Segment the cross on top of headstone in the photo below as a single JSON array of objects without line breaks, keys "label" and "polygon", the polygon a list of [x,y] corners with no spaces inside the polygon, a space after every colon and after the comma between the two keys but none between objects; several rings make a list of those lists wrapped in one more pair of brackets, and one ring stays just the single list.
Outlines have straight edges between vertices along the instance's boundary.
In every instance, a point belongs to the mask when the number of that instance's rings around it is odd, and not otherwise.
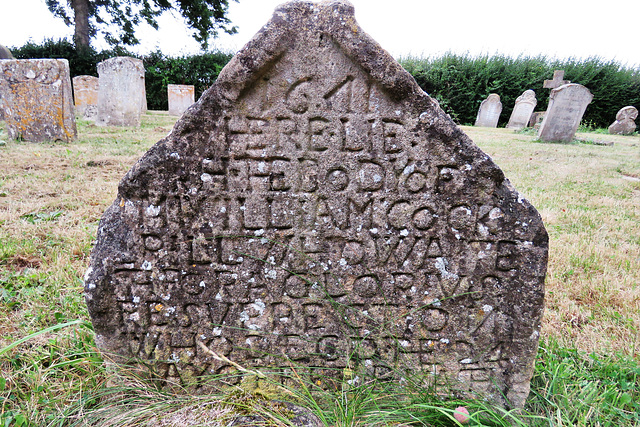
[{"label": "cross on top of headstone", "polygon": [[564,76],[564,70],[555,70],[554,72],[553,79],[551,80],[545,80],[544,83],[543,87],[546,88],[550,89],[554,89],[565,84],[569,84],[571,82],[568,80],[563,80]]}]

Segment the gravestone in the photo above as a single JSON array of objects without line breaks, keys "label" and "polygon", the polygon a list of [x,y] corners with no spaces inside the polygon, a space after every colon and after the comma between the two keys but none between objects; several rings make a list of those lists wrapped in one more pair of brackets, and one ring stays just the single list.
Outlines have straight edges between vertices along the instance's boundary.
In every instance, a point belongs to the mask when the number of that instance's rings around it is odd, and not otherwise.
[{"label": "gravestone", "polygon": [[564,70],[555,70],[554,72],[553,79],[551,80],[545,80],[543,84],[544,89],[545,88],[554,89],[559,87],[563,85],[569,84],[571,82],[568,80],[563,80],[564,78]]},{"label": "gravestone", "polygon": [[544,118],[545,112],[546,111],[539,111],[537,112],[533,112],[530,119],[529,123],[529,127],[531,127],[537,130],[540,126]]},{"label": "gravestone", "polygon": [[174,115],[182,115],[189,107],[195,103],[195,87],[192,85],[179,85],[169,84],[167,88],[168,94],[168,102],[169,114]]},{"label": "gravestone", "polygon": [[98,104],[96,122],[98,126],[140,126],[141,120],[141,115],[145,108],[146,104],[144,72],[143,60],[127,57],[113,57],[97,64],[99,79]]},{"label": "gravestone", "polygon": [[15,59],[10,50],[8,49],[4,46],[0,44],[0,60],[5,59]]},{"label": "gravestone", "polygon": [[94,119],[97,114],[98,95],[99,87],[99,79],[93,76],[83,75],[81,76],[77,76],[72,79],[73,84],[76,113],[80,116],[89,119]]},{"label": "gravestone", "polygon": [[[5,59],[15,59],[10,51],[5,46],[1,45],[0,46],[0,60]],[[0,88],[0,121],[4,120],[4,109],[2,106],[2,92]]]},{"label": "gravestone", "polygon": [[526,90],[523,94],[516,99],[516,102],[508,123],[506,127],[512,129],[519,130],[524,128],[528,125],[530,118],[537,103],[534,90]]},{"label": "gravestone", "polygon": [[39,142],[60,140],[68,142],[76,139],[76,128],[68,61],[64,59],[29,59],[25,60],[0,60],[0,93],[2,93],[2,104],[7,131],[10,138],[15,139],[20,138],[32,142]]},{"label": "gravestone", "polygon": [[581,85],[572,83],[561,86],[552,90],[550,96],[549,104],[543,120],[538,131],[538,138],[543,141],[554,142],[568,142],[572,141],[586,109],[593,98],[593,96],[587,88]]},{"label": "gravestone", "polygon": [[484,100],[483,100],[478,111],[475,126],[484,127],[497,127],[498,122],[502,109],[502,104],[499,95],[495,94],[491,94]]},{"label": "gravestone", "polygon": [[617,113],[616,117],[616,121],[610,125],[608,129],[610,134],[631,135],[636,129],[635,119],[638,117],[638,110],[632,106],[628,106],[623,108]]},{"label": "gravestone", "polygon": [[144,360],[164,379],[186,383],[235,370],[233,363],[273,373],[307,375],[317,384],[330,385],[348,371],[383,379],[420,378],[426,384],[447,385],[466,395],[476,393],[506,407],[521,407],[528,393],[536,355],[543,307],[548,238],[538,212],[511,185],[499,168],[455,124],[396,61],[358,26],[350,3],[297,1],[278,6],[271,21],[227,64],[212,87],[179,120],[170,134],[150,149],[121,180],[118,196],[103,216],[85,280],[85,293],[99,348],[123,361]]}]

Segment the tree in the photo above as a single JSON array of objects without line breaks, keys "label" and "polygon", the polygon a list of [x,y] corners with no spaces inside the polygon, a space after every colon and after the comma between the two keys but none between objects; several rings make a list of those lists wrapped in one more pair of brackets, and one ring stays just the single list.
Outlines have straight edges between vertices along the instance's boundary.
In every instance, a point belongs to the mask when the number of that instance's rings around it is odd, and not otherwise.
[{"label": "tree", "polygon": [[194,29],[193,37],[200,43],[203,49],[207,49],[209,39],[217,36],[219,30],[232,34],[236,32],[236,28],[230,25],[231,21],[227,18],[228,0],[45,0],[50,11],[56,16],[61,17],[68,26],[75,25],[74,40],[77,49],[89,49],[91,39],[95,37],[99,32],[103,34],[107,42],[114,47],[119,44],[134,45],[140,43],[135,34],[135,29],[143,20],[156,30],[159,28],[156,18],[166,11],[174,10],[179,11],[184,18],[188,26]]}]

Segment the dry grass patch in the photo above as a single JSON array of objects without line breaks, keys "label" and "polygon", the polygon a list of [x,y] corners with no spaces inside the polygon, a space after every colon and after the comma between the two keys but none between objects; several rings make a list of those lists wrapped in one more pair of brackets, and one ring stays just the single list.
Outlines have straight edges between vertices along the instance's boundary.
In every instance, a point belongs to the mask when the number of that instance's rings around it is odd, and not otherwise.
[{"label": "dry grass patch", "polygon": [[[123,402],[106,383],[109,377],[94,344],[92,331],[87,327],[37,334],[43,328],[78,324],[66,321],[89,318],[82,294],[82,280],[100,217],[116,196],[118,182],[145,150],[168,133],[177,118],[160,113],[145,114],[141,128],[99,128],[89,122],[79,121],[79,140],[69,144],[34,144],[11,141],[0,147],[0,344],[0,350],[22,338],[34,335],[0,357],[0,425],[16,425],[27,417],[32,425],[45,425],[54,418],[70,421],[66,408],[75,406],[77,416],[100,400],[111,410],[105,418],[114,425],[138,425],[133,422],[117,420],[131,409],[144,408],[157,397],[167,418],[156,417],[150,425],[178,425],[193,416],[204,422],[203,401],[177,402],[144,385],[131,394],[131,401]],[[581,357],[574,349],[605,354],[617,352],[640,359],[640,179],[640,138],[615,136],[613,147],[588,144],[546,144],[533,141],[533,136],[500,129],[464,127],[466,132],[491,156],[517,188],[540,211],[550,235],[550,256],[547,280],[547,305],[543,328],[543,340],[534,378],[530,409],[564,425],[591,425],[592,417],[609,422],[614,416],[616,425],[637,425],[637,366],[616,355],[616,360]],[[352,398],[358,394],[350,391],[344,402],[340,396],[326,400],[335,406],[331,425],[351,425],[352,419],[364,420]],[[435,413],[439,420],[424,424],[440,425],[458,403],[448,402],[452,409],[443,408],[442,400],[414,404],[405,420],[412,420],[417,410],[426,419]],[[375,392],[373,385],[361,389],[363,405],[389,397]],[[514,424],[497,412],[492,426]],[[408,406],[401,402],[402,408],[393,407],[393,414],[398,414]],[[477,415],[488,409],[469,406]],[[427,399],[430,395],[422,390],[416,396]]]},{"label": "dry grass patch", "polygon": [[602,146],[582,143],[558,144],[535,142],[534,136],[514,133],[505,129],[484,129],[465,127],[464,129],[478,145],[492,157],[519,191],[523,193],[541,213],[550,236],[550,255],[547,279],[547,304],[543,328],[544,336],[555,338],[563,345],[588,352],[607,353],[617,351],[637,358],[640,354],[640,182],[624,178],[640,174],[640,137],[630,136],[579,134],[582,139],[614,141],[614,146]]}]

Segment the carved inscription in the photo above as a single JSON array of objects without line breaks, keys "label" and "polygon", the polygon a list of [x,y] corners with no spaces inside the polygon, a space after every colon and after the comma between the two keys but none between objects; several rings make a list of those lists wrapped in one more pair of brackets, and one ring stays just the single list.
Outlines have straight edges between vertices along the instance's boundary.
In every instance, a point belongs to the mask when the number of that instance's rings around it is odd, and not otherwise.
[{"label": "carved inscription", "polygon": [[[453,381],[461,390],[497,393],[496,380],[513,365],[513,345],[533,338],[540,326],[520,317],[539,318],[545,267],[533,260],[546,258],[546,247],[534,241],[542,224],[516,192],[505,185],[500,170],[468,142],[460,143],[433,127],[441,114],[414,110],[414,101],[399,98],[349,56],[328,34],[310,31],[300,38],[297,47],[264,64],[229,106],[217,109],[201,143],[199,132],[171,137],[150,156],[163,157],[162,166],[141,161],[121,184],[119,197],[104,218],[86,282],[88,303],[94,320],[100,319],[99,342],[119,353],[151,361],[165,379],[186,381],[234,370],[233,365],[204,351],[203,346],[230,360],[255,367],[288,369],[292,364],[317,376],[341,376],[345,368],[361,368],[380,378],[421,371],[441,384]],[[128,229],[117,250],[103,248],[102,242]],[[525,301],[512,302],[521,286],[532,287]],[[209,107],[205,97],[189,112],[204,115]]]}]

